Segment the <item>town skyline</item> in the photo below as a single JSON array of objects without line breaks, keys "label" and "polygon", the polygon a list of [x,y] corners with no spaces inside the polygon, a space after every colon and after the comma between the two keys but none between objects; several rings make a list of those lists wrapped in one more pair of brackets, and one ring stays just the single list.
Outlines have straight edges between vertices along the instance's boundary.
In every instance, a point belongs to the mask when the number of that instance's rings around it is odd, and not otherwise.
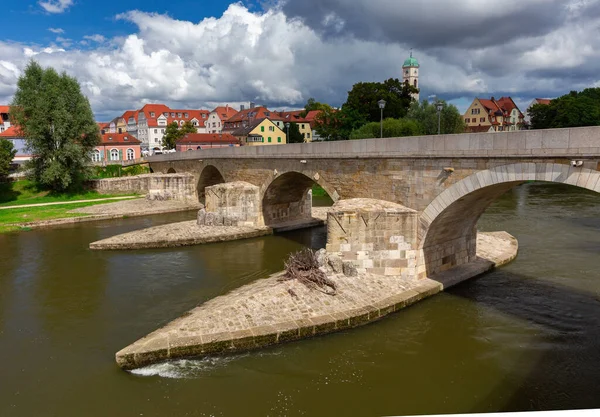
[{"label": "town skyline", "polygon": [[[450,12],[442,12],[438,1],[429,0],[420,7],[411,0],[398,3],[398,8],[382,13],[384,1],[373,1],[362,21],[340,1],[320,2],[275,1],[262,6],[256,2],[211,2],[210,6],[194,7],[191,1],[177,0],[169,3],[133,1],[107,2],[102,7],[69,0],[30,1],[11,6],[5,15],[4,33],[0,45],[0,103],[10,103],[19,76],[30,59],[75,76],[88,97],[97,120],[107,121],[126,110],[140,109],[146,103],[163,103],[172,108],[209,109],[228,104],[239,108],[241,104],[253,102],[278,110],[301,108],[310,97],[337,107],[341,105],[353,84],[363,81],[381,81],[388,78],[402,78],[402,64],[412,50],[421,65],[421,100],[434,95],[455,105],[464,113],[475,97],[511,96],[521,109],[534,98],[553,98],[568,92],[598,85],[595,40],[583,33],[598,25],[599,1],[579,2],[536,1],[524,5],[512,0],[500,10],[495,7],[471,7],[467,1],[459,1]],[[402,10],[412,10],[412,23],[396,28],[391,22],[407,22]],[[529,26],[517,24],[525,17],[531,18]],[[488,22],[495,22],[491,28],[483,30]],[[481,31],[476,37],[471,30]]]}]

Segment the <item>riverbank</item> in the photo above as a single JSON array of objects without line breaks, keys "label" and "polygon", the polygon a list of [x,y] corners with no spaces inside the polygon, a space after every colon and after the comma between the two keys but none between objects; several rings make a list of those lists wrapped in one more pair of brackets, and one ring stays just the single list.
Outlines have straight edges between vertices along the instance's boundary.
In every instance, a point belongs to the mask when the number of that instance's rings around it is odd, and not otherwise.
[{"label": "riverbank", "polygon": [[262,279],[204,303],[163,327],[116,353],[117,364],[124,369],[132,369],[172,359],[199,356],[234,353],[338,331],[362,325],[379,319],[437,293],[450,286],[488,271],[515,258],[518,250],[517,240],[506,232],[478,234],[478,260],[471,264],[456,268],[439,276],[418,280],[403,280],[398,277],[368,274],[350,277],[340,274],[328,276],[336,285],[338,295],[332,296],[313,290],[294,280],[280,281],[281,274]]}]

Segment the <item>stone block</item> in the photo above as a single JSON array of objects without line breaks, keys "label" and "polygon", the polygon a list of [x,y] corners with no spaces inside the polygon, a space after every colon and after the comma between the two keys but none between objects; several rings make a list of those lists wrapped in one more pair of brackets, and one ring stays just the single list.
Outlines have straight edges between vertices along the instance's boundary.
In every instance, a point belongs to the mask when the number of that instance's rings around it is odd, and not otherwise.
[{"label": "stone block", "polygon": [[343,272],[345,276],[352,277],[358,276],[358,272],[356,267],[353,263],[348,261],[343,261],[342,266]]},{"label": "stone block", "polygon": [[206,211],[205,209],[201,209],[198,211],[197,220],[197,225],[200,226],[204,226],[205,224]]}]

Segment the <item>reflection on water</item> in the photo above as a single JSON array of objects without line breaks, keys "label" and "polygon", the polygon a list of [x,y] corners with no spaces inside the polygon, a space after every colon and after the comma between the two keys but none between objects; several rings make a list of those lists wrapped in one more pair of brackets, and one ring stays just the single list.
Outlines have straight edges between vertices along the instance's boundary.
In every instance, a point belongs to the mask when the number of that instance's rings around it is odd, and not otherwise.
[{"label": "reflection on water", "polygon": [[600,198],[592,193],[560,185],[530,184],[514,189],[489,208],[479,223],[480,230],[506,230],[519,238],[520,252],[516,262],[416,305],[375,324],[332,335],[235,356],[181,361],[151,366],[131,373],[122,371],[114,363],[115,352],[200,303],[279,270],[287,254],[306,246],[323,248],[327,232],[322,228],[242,241],[183,248],[118,252],[97,252],[86,249],[90,242],[123,232],[162,223],[192,219],[195,212],[79,225],[0,236],[0,354],[4,359],[0,375],[0,416],[58,415],[62,416],[269,415],[345,415],[349,416],[456,413],[600,407],[596,386],[600,386]]}]

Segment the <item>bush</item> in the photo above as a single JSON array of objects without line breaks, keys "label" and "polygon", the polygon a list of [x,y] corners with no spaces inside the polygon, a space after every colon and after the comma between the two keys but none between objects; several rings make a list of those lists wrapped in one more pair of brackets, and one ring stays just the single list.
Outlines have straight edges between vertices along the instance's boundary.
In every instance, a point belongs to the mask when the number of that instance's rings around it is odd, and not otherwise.
[{"label": "bush", "polygon": [[[413,120],[405,119],[396,119],[388,118],[383,121],[383,137],[393,137],[416,136],[421,134],[421,127],[419,123]],[[352,132],[350,138],[353,139],[357,139],[380,138],[380,131],[381,128],[380,123],[374,122],[366,124]]]}]

